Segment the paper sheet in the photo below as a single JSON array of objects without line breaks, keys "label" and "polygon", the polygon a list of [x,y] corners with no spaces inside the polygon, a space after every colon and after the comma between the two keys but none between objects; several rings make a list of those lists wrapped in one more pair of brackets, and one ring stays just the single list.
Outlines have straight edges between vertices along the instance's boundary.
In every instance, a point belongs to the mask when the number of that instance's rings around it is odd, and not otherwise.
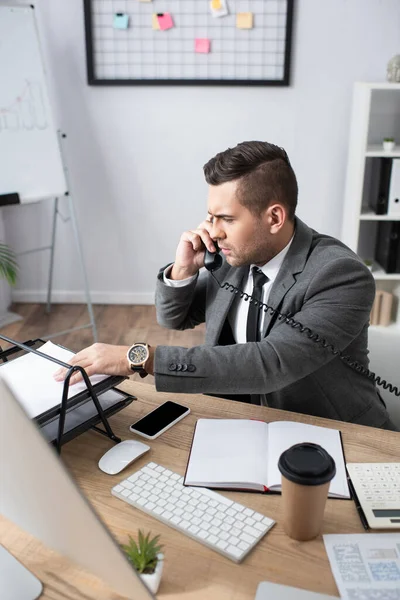
[{"label": "paper sheet", "polygon": [[375,534],[365,533],[367,534],[325,535],[323,537],[332,570],[342,600],[400,600],[400,534],[395,533]]},{"label": "paper sheet", "polygon": [[157,14],[158,22],[160,30],[167,30],[173,28],[173,22],[170,13]]},{"label": "paper sheet", "polygon": [[237,13],[236,26],[237,28],[242,29],[249,29],[253,28],[253,13],[249,12],[245,12],[247,13]]},{"label": "paper sheet", "polygon": [[[60,367],[55,363],[37,355],[30,353],[3,364],[0,368],[0,376],[4,378],[14,394],[31,418],[38,416],[50,409],[61,404],[63,386],[63,382],[54,381],[53,375]],[[74,353],[58,346],[49,341],[38,349],[41,352],[65,362],[68,362]],[[83,381],[69,387],[68,399],[86,389],[86,385]],[[93,385],[107,378],[107,375],[95,375],[89,378]]]},{"label": "paper sheet", "polygon": [[158,19],[158,15],[155,13],[153,13],[152,16],[152,29],[155,30],[160,30],[160,27]]},{"label": "paper sheet", "polygon": [[228,9],[226,0],[211,0],[210,5],[210,9],[212,16],[217,18],[222,17],[228,15]]},{"label": "paper sheet", "polygon": [[121,13],[118,13],[114,15],[114,22],[113,24],[115,29],[127,29],[129,24],[129,16],[125,14]]},{"label": "paper sheet", "polygon": [[210,40],[207,38],[196,38],[195,41],[195,52],[198,53],[209,53],[210,51]]}]

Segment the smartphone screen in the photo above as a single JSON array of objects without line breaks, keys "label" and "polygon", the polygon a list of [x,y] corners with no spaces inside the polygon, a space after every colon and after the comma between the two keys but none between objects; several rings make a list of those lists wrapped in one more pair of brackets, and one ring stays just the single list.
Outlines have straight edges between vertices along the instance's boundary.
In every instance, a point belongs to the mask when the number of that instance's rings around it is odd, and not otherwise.
[{"label": "smartphone screen", "polygon": [[163,404],[130,426],[130,430],[134,432],[149,438],[154,438],[190,412],[189,408],[171,401],[168,401]]}]

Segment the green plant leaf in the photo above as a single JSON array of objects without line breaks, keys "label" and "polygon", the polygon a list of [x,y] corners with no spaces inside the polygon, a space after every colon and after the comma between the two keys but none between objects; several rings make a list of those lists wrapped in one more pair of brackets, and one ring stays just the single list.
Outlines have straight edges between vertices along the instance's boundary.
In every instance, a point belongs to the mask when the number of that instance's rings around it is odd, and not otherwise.
[{"label": "green plant leaf", "polygon": [[16,283],[18,271],[18,266],[15,254],[13,252],[6,244],[0,243],[0,278],[5,278],[10,285],[14,285]]},{"label": "green plant leaf", "polygon": [[150,531],[146,536],[140,529],[138,532],[138,543],[129,535],[129,544],[121,546],[131,563],[139,573],[151,573],[155,570],[158,560],[157,556],[162,550],[162,546],[158,543],[161,536],[157,535],[151,538],[150,537]]}]

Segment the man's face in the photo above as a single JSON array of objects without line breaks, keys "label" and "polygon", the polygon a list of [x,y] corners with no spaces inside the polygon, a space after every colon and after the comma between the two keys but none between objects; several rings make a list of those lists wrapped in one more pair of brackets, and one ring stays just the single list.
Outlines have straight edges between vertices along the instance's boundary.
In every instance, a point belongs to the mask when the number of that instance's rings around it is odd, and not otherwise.
[{"label": "man's face", "polygon": [[259,216],[253,215],[247,208],[240,204],[236,197],[237,182],[233,181],[215,186],[209,185],[208,208],[208,219],[212,224],[209,231],[211,236],[218,244],[228,263],[235,267],[252,264],[263,265],[275,255],[274,246],[274,237],[270,232],[267,215],[268,209]]}]

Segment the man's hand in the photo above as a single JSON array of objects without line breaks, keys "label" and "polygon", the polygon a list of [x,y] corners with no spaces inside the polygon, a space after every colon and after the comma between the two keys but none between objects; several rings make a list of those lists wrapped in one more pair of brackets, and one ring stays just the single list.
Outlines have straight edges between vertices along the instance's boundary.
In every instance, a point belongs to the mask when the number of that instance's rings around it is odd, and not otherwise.
[{"label": "man's hand", "polygon": [[175,262],[170,274],[170,278],[176,280],[184,279],[195,275],[204,265],[205,246],[212,252],[217,251],[209,232],[212,224],[206,220],[201,223],[197,229],[187,231],[182,234],[176,252]]},{"label": "man's hand", "polygon": [[[132,375],[127,359],[127,352],[130,346],[119,346],[100,343],[96,343],[91,346],[84,349],[73,356],[68,363],[71,365],[78,365],[84,368],[89,377],[95,374],[101,374],[127,376]],[[54,373],[54,378],[58,381],[63,381],[67,373],[67,369],[61,368]],[[70,385],[78,382],[82,380],[82,375],[78,372],[72,375],[70,379]]]}]

